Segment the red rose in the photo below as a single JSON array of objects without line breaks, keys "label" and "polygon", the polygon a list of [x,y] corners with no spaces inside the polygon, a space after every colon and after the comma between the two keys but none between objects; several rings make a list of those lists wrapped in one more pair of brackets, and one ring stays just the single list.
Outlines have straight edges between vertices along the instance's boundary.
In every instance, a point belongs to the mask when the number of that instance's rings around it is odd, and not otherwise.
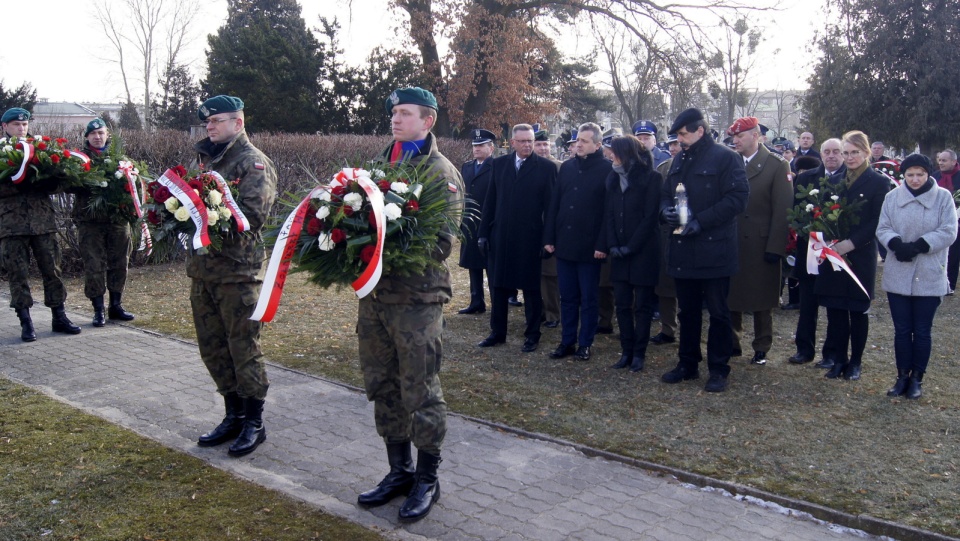
[{"label": "red rose", "polygon": [[385,193],[389,191],[390,189],[390,184],[391,183],[386,180],[382,180],[377,184],[380,190]]},{"label": "red rose", "polygon": [[182,165],[177,165],[172,168],[175,173],[180,177],[182,178],[186,176],[187,172],[186,168]]},{"label": "red rose", "polygon": [[51,139],[49,136],[43,136],[42,139],[44,142],[48,142],[52,140]]},{"label": "red rose", "polygon": [[160,225],[161,221],[159,215],[153,210],[149,210],[147,214],[147,220],[152,224],[156,226]]},{"label": "red rose", "polygon": [[370,263],[375,253],[376,249],[375,245],[367,245],[361,250],[360,254],[360,258],[362,262],[366,263]]},{"label": "red rose", "polygon": [[68,142],[68,140],[64,138],[57,138],[55,142],[61,145],[62,145]]},{"label": "red rose", "polygon": [[201,193],[203,192],[203,184],[198,180],[194,179],[189,181],[188,184],[192,189],[196,190]]},{"label": "red rose", "polygon": [[405,208],[410,212],[416,212],[419,210],[419,206],[418,202],[414,200],[411,200],[406,203]]},{"label": "red rose", "polygon": [[307,224],[307,233],[311,236],[317,236],[323,228],[323,224],[321,220],[313,216]]},{"label": "red rose", "polygon": [[337,228],[330,231],[331,241],[336,244],[342,242],[346,240],[346,236],[345,232],[341,229]]},{"label": "red rose", "polygon": [[342,208],[343,214],[346,216],[352,216],[354,213],[352,206],[348,205],[344,205]]},{"label": "red rose", "polygon": [[47,148],[47,147],[46,143],[42,142],[40,142],[36,145],[38,149],[42,150],[46,150]]},{"label": "red rose", "polygon": [[153,198],[156,203],[161,204],[165,203],[172,195],[170,191],[166,186],[161,185],[156,187],[153,193]]},{"label": "red rose", "polygon": [[830,210],[835,210],[840,209],[840,205],[839,204],[835,204],[830,207]]},{"label": "red rose", "polygon": [[343,186],[336,186],[338,187],[334,187],[331,191],[332,195],[336,196],[341,197],[346,193],[346,188]]},{"label": "red rose", "polygon": [[60,159],[60,156],[56,154],[52,154],[50,157],[51,161],[55,164],[59,163]]}]

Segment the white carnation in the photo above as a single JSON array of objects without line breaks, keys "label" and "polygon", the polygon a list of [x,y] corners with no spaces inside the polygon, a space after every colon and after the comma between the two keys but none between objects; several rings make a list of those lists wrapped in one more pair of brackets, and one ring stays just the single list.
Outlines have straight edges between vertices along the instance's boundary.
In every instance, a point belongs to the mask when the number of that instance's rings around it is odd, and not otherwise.
[{"label": "white carnation", "polygon": [[13,147],[9,145],[7,145],[3,147],[3,152],[11,152],[13,149]]},{"label": "white carnation", "polygon": [[375,179],[380,179],[385,178],[385,172],[379,169],[372,169],[370,172],[370,176]]},{"label": "white carnation", "polygon": [[343,199],[344,203],[351,206],[354,211],[359,211],[363,204],[363,198],[360,194],[356,193],[350,193],[345,195]]},{"label": "white carnation", "polygon": [[328,207],[326,206],[321,206],[316,213],[316,218],[322,220],[326,218],[330,215],[330,211]]},{"label": "white carnation", "polygon": [[399,206],[394,203],[389,203],[384,206],[384,214],[386,218],[390,221],[394,221],[399,218],[402,214],[402,210]]},{"label": "white carnation", "polygon": [[409,189],[407,184],[400,182],[394,182],[390,184],[390,189],[396,193],[403,194],[407,193]]},{"label": "white carnation", "polygon": [[123,177],[123,173],[119,170],[114,173],[115,178],[120,179]]},{"label": "white carnation", "polygon": [[317,198],[319,200],[325,202],[330,202],[331,200],[331,193],[329,189],[323,189],[325,190],[320,190],[320,192]]},{"label": "white carnation", "polygon": [[835,195],[831,196],[831,198],[833,201],[837,201],[839,200],[839,196],[838,195]]},{"label": "white carnation", "polygon": [[329,233],[321,233],[318,237],[318,249],[325,251],[329,251],[333,249],[335,245],[332,241]]},{"label": "white carnation", "polygon": [[166,209],[170,212],[176,212],[179,206],[179,202],[175,197],[170,197],[165,201],[164,205]]},{"label": "white carnation", "polygon": [[806,213],[807,212],[811,212],[813,210],[814,206],[813,204],[807,204],[805,208]]},{"label": "white carnation", "polygon": [[816,195],[820,193],[819,189],[814,189],[809,192],[809,195]]}]

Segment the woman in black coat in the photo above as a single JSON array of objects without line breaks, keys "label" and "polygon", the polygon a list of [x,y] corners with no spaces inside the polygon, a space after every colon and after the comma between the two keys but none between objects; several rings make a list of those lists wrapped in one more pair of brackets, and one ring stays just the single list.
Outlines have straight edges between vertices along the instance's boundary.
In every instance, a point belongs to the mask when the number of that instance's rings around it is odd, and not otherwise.
[{"label": "woman in black coat", "polygon": [[605,227],[609,249],[611,272],[610,277],[614,287],[616,312],[619,323],[622,356],[612,368],[619,369],[629,367],[634,373],[643,369],[645,354],[650,335],[650,326],[655,304],[654,290],[659,278],[660,249],[658,213],[662,176],[652,168],[652,156],[633,135],[613,139],[611,149],[613,153],[613,170],[606,180]]},{"label": "woman in black coat", "polygon": [[860,379],[862,358],[869,330],[868,311],[874,294],[877,266],[878,250],[875,235],[885,197],[890,187],[889,181],[870,167],[870,144],[866,135],[858,130],[845,133],[842,139],[842,154],[847,171],[831,176],[830,181],[836,185],[840,196],[846,199],[848,205],[863,201],[858,211],[859,222],[851,226],[846,239],[824,239],[838,241],[833,248],[848,261],[851,269],[867,292],[867,296],[846,272],[835,270],[826,262],[820,265],[815,288],[820,304],[827,309],[827,338],[831,343],[824,347],[837,354],[833,368],[826,374],[826,378]]}]

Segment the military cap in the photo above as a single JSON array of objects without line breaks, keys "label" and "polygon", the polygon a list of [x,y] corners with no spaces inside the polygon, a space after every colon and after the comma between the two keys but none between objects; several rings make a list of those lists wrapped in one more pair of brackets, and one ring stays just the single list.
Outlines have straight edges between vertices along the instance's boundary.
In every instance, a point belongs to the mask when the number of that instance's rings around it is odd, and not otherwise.
[{"label": "military cap", "polygon": [[726,130],[726,134],[730,136],[737,135],[737,134],[752,130],[758,127],[759,123],[758,119],[755,117],[742,117],[735,120],[731,126]]},{"label": "military cap", "polygon": [[534,132],[535,133],[541,131],[541,128],[540,123],[536,123],[531,126]]},{"label": "military cap", "polygon": [[724,141],[722,141],[724,145],[730,148],[735,148],[735,144],[732,136],[727,136],[727,137],[722,140]]},{"label": "military cap", "polygon": [[675,132],[674,132],[667,135],[666,140],[667,146],[671,143],[677,142],[678,140],[677,136]]},{"label": "military cap", "polygon": [[766,126],[758,123],[758,126],[760,130],[761,135],[766,135],[769,130],[770,129]]},{"label": "military cap", "polygon": [[96,118],[88,123],[84,133],[84,137],[87,137],[92,131],[97,130],[106,126],[105,122],[101,118]]},{"label": "military cap", "polygon": [[798,171],[803,170],[810,170],[818,168],[821,164],[820,160],[813,156],[801,156],[796,159],[794,163],[795,166]]},{"label": "military cap", "polygon": [[397,105],[406,104],[425,106],[438,111],[438,104],[436,98],[432,92],[419,87],[407,87],[394,90],[385,101],[385,106],[387,113],[392,113],[393,107]]},{"label": "military cap", "polygon": [[920,167],[926,170],[928,175],[932,175],[934,171],[932,163],[926,155],[915,153],[906,157],[900,164],[900,171],[904,173],[911,167]]},{"label": "military cap", "polygon": [[578,137],[578,129],[572,129],[571,132],[570,138],[567,142],[567,145],[576,141]]},{"label": "military cap", "polygon": [[13,121],[28,121],[31,117],[31,113],[25,109],[16,107],[9,109],[3,113],[2,118],[0,122],[5,123]]},{"label": "military cap", "polygon": [[668,133],[676,133],[681,128],[698,121],[704,120],[703,114],[699,109],[693,108],[689,108],[678,115],[675,120]]},{"label": "military cap", "polygon": [[779,136],[772,139],[771,144],[775,146],[783,146],[784,144],[787,140],[785,137]]},{"label": "military cap", "polygon": [[198,111],[198,116],[201,121],[206,121],[208,117],[217,114],[235,112],[243,110],[244,104],[240,98],[226,95],[219,95],[208,99],[201,105]]},{"label": "military cap", "polygon": [[648,134],[657,135],[657,126],[653,122],[646,120],[640,120],[635,123],[632,127],[634,135],[644,134]]},{"label": "military cap", "polygon": [[605,136],[601,141],[602,146],[607,148],[611,148],[613,139],[617,137],[618,136],[614,134],[610,134],[612,135]]},{"label": "military cap", "polygon": [[796,152],[796,148],[793,142],[785,139],[782,144],[783,148],[784,151],[789,150],[795,152]]},{"label": "military cap", "polygon": [[488,130],[482,129],[474,129],[472,133],[473,133],[472,141],[472,145],[480,145],[493,142],[496,140],[496,135]]},{"label": "military cap", "polygon": [[536,130],[535,133],[535,141],[549,141],[549,133],[545,130]]}]

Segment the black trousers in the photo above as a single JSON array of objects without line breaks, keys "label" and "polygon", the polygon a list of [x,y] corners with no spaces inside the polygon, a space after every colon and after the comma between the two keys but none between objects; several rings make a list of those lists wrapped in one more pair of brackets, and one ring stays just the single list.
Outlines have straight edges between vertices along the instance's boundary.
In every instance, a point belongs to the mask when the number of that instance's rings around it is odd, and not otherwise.
[{"label": "black trousers", "polygon": [[469,269],[470,289],[470,307],[476,307],[485,308],[486,306],[484,296],[483,277],[484,269],[474,269]]},{"label": "black trousers", "polygon": [[957,285],[958,277],[958,270],[960,270],[960,237],[949,248],[948,252],[947,275],[950,289],[955,290]]},{"label": "black trousers", "polygon": [[733,346],[733,334],[729,309],[727,302],[730,286],[729,277],[707,279],[675,279],[679,311],[678,317],[681,329],[679,336],[679,362],[694,370],[702,359],[700,346],[702,329],[702,309],[705,304],[709,314],[709,324],[707,344],[707,363],[710,374],[727,376],[730,370],[729,361]]},{"label": "black trousers", "polygon": [[[867,340],[869,328],[869,318],[866,313],[839,309],[827,308],[827,335],[825,347],[829,346],[836,362],[843,364],[849,363],[856,366],[860,365]],[[850,347],[848,356],[848,343]]]},{"label": "black trousers", "polygon": [[[816,348],[816,333],[819,316],[819,304],[818,297],[815,292],[816,276],[812,275],[802,275],[799,279],[799,315],[795,335],[795,342],[798,355],[811,359],[815,358]],[[831,349],[833,345],[829,342],[830,330],[829,325],[822,350],[822,358],[827,359],[836,359],[838,355]]]},{"label": "black trousers", "polygon": [[[536,288],[522,289],[524,300],[524,309],[526,324],[524,335],[526,339],[538,342],[541,335],[540,326],[542,307],[542,299],[538,283]],[[491,334],[499,338],[507,338],[507,318],[509,305],[507,301],[510,296],[516,295],[516,289],[510,288],[492,287],[492,307],[490,324],[491,328]]]},{"label": "black trousers", "polygon": [[653,286],[635,286],[625,282],[613,282],[615,300],[616,314],[620,329],[620,338],[622,354],[644,358],[649,340],[652,315],[656,305],[656,297]]}]

